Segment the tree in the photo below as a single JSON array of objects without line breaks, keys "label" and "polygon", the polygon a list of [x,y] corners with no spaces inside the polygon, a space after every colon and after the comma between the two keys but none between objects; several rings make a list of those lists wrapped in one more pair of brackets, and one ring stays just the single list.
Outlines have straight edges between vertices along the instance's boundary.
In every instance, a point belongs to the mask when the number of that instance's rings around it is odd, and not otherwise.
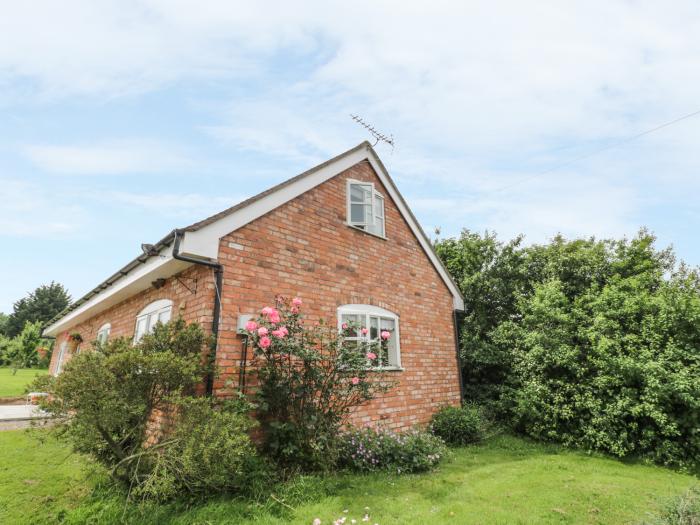
[{"label": "tree", "polygon": [[5,330],[5,335],[12,338],[21,333],[26,322],[39,322],[42,329],[49,320],[50,320],[66,308],[71,303],[71,298],[66,289],[59,283],[51,282],[50,284],[40,286],[26,297],[14,303],[13,312],[8,318]]},{"label": "tree", "polygon": [[1,312],[0,313],[0,335],[7,335],[7,326],[9,317],[8,315]]},{"label": "tree", "polygon": [[50,347],[50,342],[41,337],[42,326],[40,322],[27,322],[19,335],[8,342],[5,351],[5,360],[14,368],[30,368],[38,365],[40,360],[37,349],[40,346]]}]

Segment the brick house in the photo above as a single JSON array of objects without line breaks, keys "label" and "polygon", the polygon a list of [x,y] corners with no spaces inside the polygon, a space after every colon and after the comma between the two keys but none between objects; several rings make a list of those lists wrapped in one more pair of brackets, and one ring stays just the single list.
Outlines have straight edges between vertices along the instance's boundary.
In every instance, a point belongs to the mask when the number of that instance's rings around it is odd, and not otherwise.
[{"label": "brick house", "polygon": [[276,294],[303,297],[305,315],[339,323],[352,319],[372,328],[367,337],[376,337],[379,329],[392,332],[385,368],[397,385],[390,391],[354,412],[355,423],[378,422],[398,430],[425,423],[440,405],[460,403],[460,375],[456,345],[456,319],[465,302],[371,145],[366,141],[351,150],[209,218],[182,229],[174,230],[154,245],[143,245],[143,253],[84,296],[50,323],[44,334],[57,338],[50,369],[56,375],[71,357],[95,340],[119,336],[139,338],[158,321],[166,322],[176,315],[198,323],[218,336],[215,358],[221,372],[218,378],[209,382],[206,389],[218,397],[231,394],[239,385],[244,342],[237,332],[248,317],[274,301]]}]

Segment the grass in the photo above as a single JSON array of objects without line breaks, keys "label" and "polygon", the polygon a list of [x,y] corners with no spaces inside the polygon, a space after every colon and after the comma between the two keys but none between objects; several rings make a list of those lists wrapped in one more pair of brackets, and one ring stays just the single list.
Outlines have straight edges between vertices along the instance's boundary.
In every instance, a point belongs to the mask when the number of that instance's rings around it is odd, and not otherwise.
[{"label": "grass", "polygon": [[23,431],[0,432],[0,523],[62,523],[213,524],[310,524],[317,516],[326,525],[348,510],[346,525],[354,518],[361,525],[365,507],[369,507],[370,524],[438,523],[469,524],[532,524],[589,523],[611,524],[638,523],[663,506],[664,502],[698,483],[695,477],[658,467],[625,463],[607,458],[582,454],[506,436],[493,439],[484,444],[454,450],[452,458],[431,474],[410,476],[378,475],[343,475],[325,478],[302,477],[280,489],[262,504],[222,497],[198,504],[126,505],[123,497],[111,489],[95,487],[100,476],[86,475],[85,461],[51,438],[41,443]]},{"label": "grass", "polygon": [[33,381],[36,376],[48,374],[48,370],[44,369],[20,369],[13,375],[11,368],[0,368],[0,398],[5,397],[14,397],[24,395],[26,386]]}]

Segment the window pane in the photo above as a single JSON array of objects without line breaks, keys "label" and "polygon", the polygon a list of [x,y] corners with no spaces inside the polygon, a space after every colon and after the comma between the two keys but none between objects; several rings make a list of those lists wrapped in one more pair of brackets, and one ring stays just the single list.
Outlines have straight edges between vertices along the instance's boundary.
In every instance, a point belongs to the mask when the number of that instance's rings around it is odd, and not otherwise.
[{"label": "window pane", "polygon": [[354,224],[357,223],[365,223],[365,218],[366,214],[365,210],[366,206],[362,204],[351,204],[351,213],[350,222]]},{"label": "window pane", "polygon": [[383,364],[391,366],[398,366],[396,333],[395,328],[395,323],[393,319],[381,318],[381,331],[387,331],[391,334],[388,340],[386,341],[387,355],[383,356]]},{"label": "window pane", "polygon": [[370,317],[370,319],[369,336],[371,340],[375,340],[378,339],[379,335],[379,319],[376,317]]},{"label": "window pane", "polygon": [[367,184],[350,184],[350,198],[352,203],[358,203],[371,204],[372,192],[372,186]]},{"label": "window pane", "polygon": [[347,337],[359,337],[360,335],[358,328],[360,324],[360,316],[355,314],[343,314],[341,317],[341,324],[347,323],[350,329],[347,333]]},{"label": "window pane", "polygon": [[379,217],[384,217],[384,198],[378,195],[375,195],[375,215]]},{"label": "window pane", "polygon": [[147,322],[147,317],[142,317],[137,320],[137,323],[135,333],[135,341],[139,341],[144,334],[146,330]]},{"label": "window pane", "polygon": [[171,315],[171,309],[169,306],[168,308],[162,311],[158,314],[158,321],[164,324],[168,323],[170,319]]},{"label": "window pane", "polygon": [[374,224],[372,208],[371,204],[364,206],[364,223],[369,226],[370,226]]}]

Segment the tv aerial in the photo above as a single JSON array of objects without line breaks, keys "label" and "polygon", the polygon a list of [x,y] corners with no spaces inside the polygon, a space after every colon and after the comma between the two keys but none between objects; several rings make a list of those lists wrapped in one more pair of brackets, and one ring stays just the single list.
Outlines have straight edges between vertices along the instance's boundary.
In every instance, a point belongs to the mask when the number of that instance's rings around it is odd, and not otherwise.
[{"label": "tv aerial", "polygon": [[350,117],[357,123],[366,129],[372,136],[375,140],[374,144],[371,146],[375,147],[380,141],[392,146],[392,152],[395,145],[393,135],[388,136],[378,131],[371,125],[363,120],[360,116],[356,115],[350,114]]}]

